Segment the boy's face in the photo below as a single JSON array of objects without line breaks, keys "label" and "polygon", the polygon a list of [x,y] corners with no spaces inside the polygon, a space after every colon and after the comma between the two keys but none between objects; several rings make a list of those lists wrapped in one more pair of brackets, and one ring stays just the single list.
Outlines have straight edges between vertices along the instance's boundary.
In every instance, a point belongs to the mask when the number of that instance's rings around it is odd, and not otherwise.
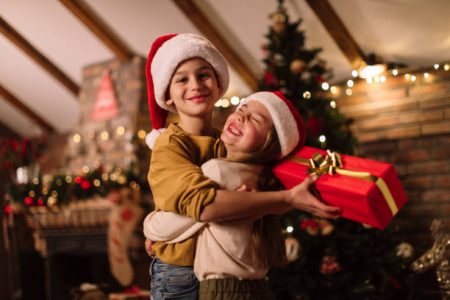
[{"label": "boy's face", "polygon": [[198,117],[205,117],[211,115],[216,101],[218,100],[220,93],[218,82],[214,71],[209,63],[200,58],[194,58],[182,62],[177,68],[171,80],[169,88],[169,95],[170,99],[166,100],[167,105],[174,105],[181,119],[183,116]]},{"label": "boy's face", "polygon": [[267,108],[259,102],[254,101],[250,101],[246,104],[239,106],[235,112],[229,116],[224,126],[221,138],[226,147],[228,156],[238,154],[248,154],[254,152],[263,147],[268,137],[269,132],[273,126],[273,121]]}]

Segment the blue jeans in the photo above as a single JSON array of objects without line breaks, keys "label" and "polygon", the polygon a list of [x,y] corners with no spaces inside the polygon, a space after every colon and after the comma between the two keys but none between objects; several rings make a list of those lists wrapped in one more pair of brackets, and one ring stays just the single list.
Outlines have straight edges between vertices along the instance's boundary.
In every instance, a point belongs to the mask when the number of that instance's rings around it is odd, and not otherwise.
[{"label": "blue jeans", "polygon": [[155,257],[150,266],[151,286],[152,299],[155,300],[184,299],[189,300],[198,300],[199,283],[195,275],[192,267],[186,267],[167,264]]}]

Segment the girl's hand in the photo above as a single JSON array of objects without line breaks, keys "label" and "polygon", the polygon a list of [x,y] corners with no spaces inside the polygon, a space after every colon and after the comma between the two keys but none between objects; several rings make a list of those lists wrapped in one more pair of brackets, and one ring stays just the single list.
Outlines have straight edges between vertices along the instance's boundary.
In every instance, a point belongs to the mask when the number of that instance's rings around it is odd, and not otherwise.
[{"label": "girl's hand", "polygon": [[152,248],[153,243],[154,242],[149,239],[146,239],[145,242],[145,249],[147,253],[150,257],[154,257],[155,255],[155,254]]},{"label": "girl's hand", "polygon": [[321,201],[311,193],[311,185],[317,180],[317,176],[309,176],[301,183],[288,190],[289,194],[288,198],[288,202],[292,207],[296,209],[305,211],[310,213],[318,217],[329,218],[338,218],[341,213],[341,209],[337,207],[330,206],[326,204]]}]

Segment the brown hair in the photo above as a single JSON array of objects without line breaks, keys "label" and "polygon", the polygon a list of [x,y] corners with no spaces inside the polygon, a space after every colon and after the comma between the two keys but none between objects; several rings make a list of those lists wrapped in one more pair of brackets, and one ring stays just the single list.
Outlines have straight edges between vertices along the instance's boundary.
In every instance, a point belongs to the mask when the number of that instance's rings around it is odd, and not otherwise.
[{"label": "brown hair", "polygon": [[[254,257],[260,262],[260,266],[265,267],[274,267],[286,265],[288,263],[287,259],[284,239],[281,226],[277,216],[273,215],[267,215],[255,221],[253,225],[252,238],[253,249],[255,249]],[[247,154],[239,158],[238,161],[245,163],[265,165],[265,167],[260,177],[259,184],[260,191],[281,189],[281,186],[274,176],[271,170],[275,162],[279,159],[281,151],[279,140],[274,127],[268,133],[266,141],[262,148],[257,151]]]}]

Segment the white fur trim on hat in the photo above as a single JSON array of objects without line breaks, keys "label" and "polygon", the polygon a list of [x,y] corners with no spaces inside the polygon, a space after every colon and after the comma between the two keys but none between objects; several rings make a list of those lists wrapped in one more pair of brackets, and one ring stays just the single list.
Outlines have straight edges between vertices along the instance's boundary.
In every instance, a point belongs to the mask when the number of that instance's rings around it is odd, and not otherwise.
[{"label": "white fur trim on hat", "polygon": [[222,97],[228,88],[229,80],[228,67],[225,59],[215,47],[205,38],[199,35],[193,34],[179,34],[163,43],[154,56],[151,67],[151,72],[153,80],[155,98],[159,106],[164,109],[174,111],[166,105],[165,94],[173,74],[180,63],[188,59],[198,57],[203,59],[209,63],[215,71],[217,75],[219,84],[222,92],[218,98]]},{"label": "white fur trim on hat", "polygon": [[148,147],[152,150],[153,150],[156,139],[164,132],[166,128],[162,128],[160,129],[153,129],[146,135],[145,140],[146,143]]},{"label": "white fur trim on hat", "polygon": [[248,96],[240,105],[253,101],[263,104],[268,110],[272,118],[273,122],[279,141],[281,148],[281,157],[283,157],[290,153],[298,144],[300,140],[300,134],[298,129],[297,122],[287,104],[282,99],[272,92],[258,92]]}]

